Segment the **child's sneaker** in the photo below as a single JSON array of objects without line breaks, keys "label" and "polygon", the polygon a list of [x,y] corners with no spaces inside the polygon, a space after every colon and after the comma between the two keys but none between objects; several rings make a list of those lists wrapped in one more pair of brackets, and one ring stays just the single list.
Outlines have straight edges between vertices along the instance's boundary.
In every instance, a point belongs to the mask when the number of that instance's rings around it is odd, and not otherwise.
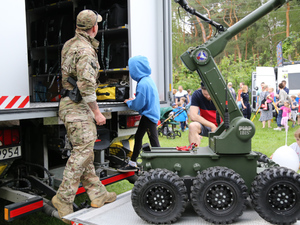
[{"label": "child's sneaker", "polygon": [[119,172],[134,172],[138,171],[138,167],[135,167],[128,164],[128,165],[125,166],[118,169],[116,170]]}]

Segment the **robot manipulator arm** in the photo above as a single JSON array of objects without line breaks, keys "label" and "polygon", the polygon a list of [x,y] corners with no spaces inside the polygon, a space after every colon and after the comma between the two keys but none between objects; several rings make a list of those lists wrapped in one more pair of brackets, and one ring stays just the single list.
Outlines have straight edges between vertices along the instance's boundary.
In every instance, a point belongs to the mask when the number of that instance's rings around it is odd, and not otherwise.
[{"label": "robot manipulator arm", "polygon": [[202,14],[198,12],[193,8],[191,8],[188,4],[186,0],[174,0],[175,2],[176,3],[177,3],[184,9],[189,13],[196,16],[206,22],[213,26],[218,30],[216,31],[224,31],[227,29],[224,26],[206,17]]}]

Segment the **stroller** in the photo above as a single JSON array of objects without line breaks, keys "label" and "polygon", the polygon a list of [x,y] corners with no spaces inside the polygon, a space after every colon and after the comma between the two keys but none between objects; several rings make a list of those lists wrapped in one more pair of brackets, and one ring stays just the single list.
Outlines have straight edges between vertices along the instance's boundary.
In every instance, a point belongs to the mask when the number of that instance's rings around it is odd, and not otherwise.
[{"label": "stroller", "polygon": [[174,114],[172,114],[170,113],[174,110],[173,109],[172,107],[164,107],[160,109],[160,119],[161,123],[158,126],[158,134],[161,136],[165,136],[168,138],[176,139],[174,138],[177,136],[181,137],[181,132],[177,130],[175,130],[176,125],[179,125],[179,123],[175,121],[174,122],[174,118],[182,112],[183,112],[184,109],[180,110]]}]

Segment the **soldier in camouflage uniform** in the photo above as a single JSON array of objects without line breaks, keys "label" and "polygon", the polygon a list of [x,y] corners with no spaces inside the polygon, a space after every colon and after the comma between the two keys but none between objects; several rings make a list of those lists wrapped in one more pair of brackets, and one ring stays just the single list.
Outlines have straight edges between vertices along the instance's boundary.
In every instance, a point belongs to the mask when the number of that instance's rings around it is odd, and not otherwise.
[{"label": "soldier in camouflage uniform", "polygon": [[[62,71],[62,84],[64,89],[69,91],[73,89],[73,85],[67,81],[68,77],[72,77],[76,82],[82,98],[78,103],[73,102],[68,95],[68,91],[66,93],[60,101],[59,111],[59,115],[66,128],[68,136],[73,147],[72,151],[65,168],[63,180],[56,194],[51,201],[58,212],[61,218],[73,212],[73,203],[80,181],[87,193],[91,201],[91,207],[100,207],[109,202],[115,201],[117,195],[113,192],[108,192],[95,173],[95,169],[93,164],[94,158],[93,148],[97,135],[95,121],[98,125],[102,125],[106,123],[106,119],[101,113],[97,104],[95,91],[97,86],[98,74],[100,67],[98,62],[97,51],[100,42],[93,38],[97,35],[98,29],[98,23],[102,20],[101,16],[91,10],[83,10],[78,14],[76,26],[77,26],[75,37],[66,42],[62,50],[62,61],[61,65]],[[70,224],[70,221],[63,219],[63,221]]]}]

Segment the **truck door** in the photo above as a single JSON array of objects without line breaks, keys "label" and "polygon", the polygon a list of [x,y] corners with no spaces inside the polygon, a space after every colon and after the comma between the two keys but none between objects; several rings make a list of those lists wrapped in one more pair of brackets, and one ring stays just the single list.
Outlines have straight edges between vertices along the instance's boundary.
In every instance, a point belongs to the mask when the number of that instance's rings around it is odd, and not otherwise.
[{"label": "truck door", "polygon": [[[6,32],[2,34],[0,40],[0,59],[1,57],[0,64],[1,70],[0,75],[1,79],[0,88],[0,109],[8,109],[29,107],[29,92],[28,71],[27,48],[25,5],[25,0],[17,0],[15,1],[2,1],[0,12],[0,28]],[[13,8],[13,16],[12,14],[12,10]]]},{"label": "truck door", "polygon": [[[161,103],[162,104],[168,106],[170,101],[168,97],[172,87],[172,72],[171,33],[171,1],[151,0],[129,0],[129,44],[130,42],[129,56],[143,55],[148,58],[152,71],[151,76],[157,86]],[[134,96],[136,88],[136,82],[132,81],[131,92],[131,97]]]}]

